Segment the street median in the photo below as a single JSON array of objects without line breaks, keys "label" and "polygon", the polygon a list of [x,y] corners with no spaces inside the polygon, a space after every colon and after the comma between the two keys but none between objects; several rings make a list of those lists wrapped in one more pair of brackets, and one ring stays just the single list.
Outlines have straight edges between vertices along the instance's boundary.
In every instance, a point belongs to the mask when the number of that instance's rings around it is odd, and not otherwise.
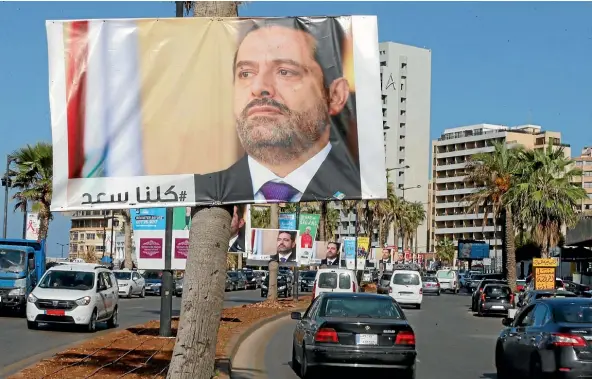
[{"label": "street median", "polygon": [[[165,378],[172,354],[179,320],[175,317],[172,323],[173,337],[159,337],[159,321],[153,321],[123,330],[116,331],[93,338],[41,361],[8,378],[9,379],[28,379],[99,378],[103,379],[120,378],[134,379],[147,378]],[[311,300],[310,296],[303,296],[297,302],[290,298],[278,300],[276,303],[264,302],[223,309],[216,348],[216,378],[227,378],[231,370],[231,361],[245,338],[264,324],[284,316],[292,311],[299,311],[306,308]]]}]

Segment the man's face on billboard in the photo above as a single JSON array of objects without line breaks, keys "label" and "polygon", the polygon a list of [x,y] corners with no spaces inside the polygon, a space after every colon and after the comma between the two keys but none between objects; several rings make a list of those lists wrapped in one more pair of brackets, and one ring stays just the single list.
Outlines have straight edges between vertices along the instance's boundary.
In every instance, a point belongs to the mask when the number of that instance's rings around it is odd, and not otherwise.
[{"label": "man's face on billboard", "polygon": [[[324,90],[322,69],[314,58],[315,39],[305,32],[278,26],[262,28],[249,33],[242,42],[237,52],[234,82],[234,110],[237,121],[237,131],[243,146],[248,154],[261,161],[276,164],[295,161],[320,141],[328,141],[329,133],[329,115],[334,107],[330,103],[330,91]],[[345,104],[347,96],[339,107],[339,113]]]},{"label": "man's face on billboard", "polygon": [[382,259],[385,260],[389,259],[390,257],[390,251],[387,249],[383,249],[382,254]]},{"label": "man's face on billboard", "polygon": [[327,246],[326,258],[331,259],[337,257],[337,245],[333,243],[329,243]]},{"label": "man's face on billboard", "polygon": [[291,235],[288,233],[280,233],[278,234],[277,243],[277,250],[278,254],[286,254],[290,252],[295,246],[295,242],[291,240]]}]

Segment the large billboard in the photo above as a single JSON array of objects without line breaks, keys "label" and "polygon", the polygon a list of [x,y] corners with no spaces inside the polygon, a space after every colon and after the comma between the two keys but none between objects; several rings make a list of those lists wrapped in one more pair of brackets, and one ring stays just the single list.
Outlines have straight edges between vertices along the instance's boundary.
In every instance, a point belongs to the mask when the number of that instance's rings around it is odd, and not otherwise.
[{"label": "large billboard", "polygon": [[48,38],[50,98],[54,167],[52,211],[166,207],[353,199],[377,199],[386,197],[386,175],[383,134],[377,16],[342,16],[338,17],[132,19],[48,21],[46,26]]},{"label": "large billboard", "polygon": [[[130,212],[139,269],[165,269],[165,264],[164,250],[165,246],[166,208],[143,208],[134,209]],[[191,208],[187,207],[173,209],[172,251],[171,258],[171,268],[175,270],[184,270],[189,252],[189,235],[191,220]],[[233,216],[231,228],[238,232],[230,238],[228,253],[246,253],[246,247],[250,245],[250,207],[245,205],[237,205]]]},{"label": "large billboard", "polygon": [[258,229],[252,229],[251,244],[251,249],[249,249],[247,256],[247,265],[258,266],[267,266],[269,262],[273,260],[278,261],[281,266],[296,266],[299,261],[299,255],[300,251],[297,246],[298,234],[298,230],[272,229]]}]

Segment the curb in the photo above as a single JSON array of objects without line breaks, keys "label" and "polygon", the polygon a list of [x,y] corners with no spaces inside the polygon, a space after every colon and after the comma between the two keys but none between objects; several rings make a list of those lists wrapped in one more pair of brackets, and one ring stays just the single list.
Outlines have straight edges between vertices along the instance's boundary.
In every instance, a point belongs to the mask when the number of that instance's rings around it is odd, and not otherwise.
[{"label": "curb", "polygon": [[305,311],[308,307],[300,307],[298,308],[294,308],[260,320],[256,322],[232,338],[229,342],[225,349],[227,353],[227,357],[219,359],[216,363],[216,369],[225,376],[219,376],[220,379],[229,378],[232,372],[232,362],[242,343],[256,331],[264,325],[285,317],[293,312]]}]

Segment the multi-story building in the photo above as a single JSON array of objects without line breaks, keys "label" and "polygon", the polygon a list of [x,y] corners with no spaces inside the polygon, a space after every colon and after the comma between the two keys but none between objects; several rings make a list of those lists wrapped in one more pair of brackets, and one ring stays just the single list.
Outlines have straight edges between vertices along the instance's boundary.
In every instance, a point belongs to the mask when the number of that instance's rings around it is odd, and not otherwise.
[{"label": "multi-story building", "polygon": [[574,158],[576,167],[583,171],[582,176],[574,178],[574,183],[580,185],[584,188],[588,195],[588,199],[583,200],[581,210],[587,214],[592,216],[592,147],[589,146],[582,149],[581,156]]},{"label": "multi-story building", "polygon": [[[90,251],[99,259],[105,254],[110,255],[112,244],[115,252],[115,236],[121,231],[124,220],[120,214],[112,211],[104,211],[98,210],[94,211],[78,211],[73,213],[71,219],[69,258],[85,258]],[[113,241],[110,237],[114,235]]]},{"label": "multi-story building", "polygon": [[[384,145],[386,153],[386,166],[389,171],[389,181],[394,183],[398,195],[411,202],[421,202],[427,210],[429,183],[430,121],[431,81],[431,51],[427,49],[390,42],[379,43],[379,53],[381,69]],[[356,218],[355,214],[345,214],[341,211],[340,225],[337,231],[337,237],[354,236]],[[424,253],[427,249],[427,220],[418,228],[418,250]],[[378,230],[373,233],[373,245],[377,246]],[[394,244],[394,235],[389,235],[387,243]],[[365,225],[359,225],[363,233]],[[337,204],[338,209],[343,209]]]},{"label": "multi-story building", "polygon": [[[504,142],[510,146],[515,145],[521,145],[528,149],[544,149],[550,141],[553,145],[563,147],[565,155],[569,157],[571,153],[569,145],[561,144],[561,134],[557,132],[542,131],[540,126],[532,125],[526,125],[513,127],[485,124],[446,129],[441,137],[432,143],[433,147],[432,175],[434,200],[433,213],[434,226],[431,238],[431,246],[436,246],[439,241],[445,238],[453,241],[456,246],[459,239],[465,239],[484,240],[490,244],[490,258],[494,269],[501,269],[502,243],[502,225],[497,225],[497,233],[494,224],[494,219],[490,208],[486,211],[482,206],[475,212],[467,207],[468,203],[463,198],[476,190],[476,184],[465,182],[465,169],[470,158],[473,154],[493,152],[493,141]],[[484,217],[487,212],[489,217]]]}]

